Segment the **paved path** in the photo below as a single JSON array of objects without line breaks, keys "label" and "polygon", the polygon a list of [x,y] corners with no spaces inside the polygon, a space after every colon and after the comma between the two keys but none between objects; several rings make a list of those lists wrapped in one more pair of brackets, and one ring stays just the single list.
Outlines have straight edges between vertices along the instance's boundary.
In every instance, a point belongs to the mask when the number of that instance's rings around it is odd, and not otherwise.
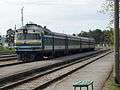
[{"label": "paved path", "polygon": [[[104,83],[108,77],[112,69],[114,63],[113,59],[114,61],[114,57],[112,52],[111,54],[108,55],[89,65],[79,70],[65,78],[60,81],[56,82],[56,83],[51,85],[47,88],[44,90],[73,90],[73,89],[72,85],[74,81],[78,79],[85,80],[94,80],[94,90],[102,90],[102,88],[104,84]],[[83,89],[81,90],[85,90],[87,89]],[[79,89],[80,88],[76,89],[79,90]],[[91,88],[88,89],[91,90]]]}]

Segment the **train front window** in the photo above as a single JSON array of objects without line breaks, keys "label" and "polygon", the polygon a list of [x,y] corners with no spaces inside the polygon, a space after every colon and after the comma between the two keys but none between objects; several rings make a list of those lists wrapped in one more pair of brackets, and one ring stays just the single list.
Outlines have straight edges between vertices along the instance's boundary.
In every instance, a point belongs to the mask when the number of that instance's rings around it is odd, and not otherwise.
[{"label": "train front window", "polygon": [[34,33],[35,34],[31,33],[23,34],[24,33],[21,33],[17,34],[17,39],[20,40],[37,40],[41,39],[40,34]]}]

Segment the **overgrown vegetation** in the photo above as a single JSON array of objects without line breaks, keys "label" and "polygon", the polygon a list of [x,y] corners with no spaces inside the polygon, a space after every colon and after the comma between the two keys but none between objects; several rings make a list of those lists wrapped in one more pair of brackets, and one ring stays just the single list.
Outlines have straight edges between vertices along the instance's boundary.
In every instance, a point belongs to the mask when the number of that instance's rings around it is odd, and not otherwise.
[{"label": "overgrown vegetation", "polygon": [[15,49],[13,48],[11,48],[0,46],[0,54],[6,54],[7,53],[8,54],[15,53]]},{"label": "overgrown vegetation", "polygon": [[110,77],[108,81],[106,83],[104,88],[102,89],[105,90],[120,90],[120,85],[116,85],[114,81],[114,78],[112,77]]}]

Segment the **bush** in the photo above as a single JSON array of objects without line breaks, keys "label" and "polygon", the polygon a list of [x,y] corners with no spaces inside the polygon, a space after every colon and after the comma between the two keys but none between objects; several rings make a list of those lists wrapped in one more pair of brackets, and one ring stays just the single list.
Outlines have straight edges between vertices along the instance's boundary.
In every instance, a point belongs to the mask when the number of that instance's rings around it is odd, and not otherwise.
[{"label": "bush", "polygon": [[15,53],[15,49],[13,48],[11,48],[0,46],[0,54],[10,54]]}]

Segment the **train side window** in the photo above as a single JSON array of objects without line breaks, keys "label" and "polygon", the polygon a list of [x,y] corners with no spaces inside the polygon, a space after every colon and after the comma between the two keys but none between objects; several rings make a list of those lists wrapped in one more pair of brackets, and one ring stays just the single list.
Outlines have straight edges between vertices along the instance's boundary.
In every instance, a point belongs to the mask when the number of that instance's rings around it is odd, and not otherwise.
[{"label": "train side window", "polygon": [[39,40],[40,39],[40,35],[38,34],[36,34],[36,39]]},{"label": "train side window", "polygon": [[48,32],[44,31],[44,34],[47,35],[48,35]]}]

